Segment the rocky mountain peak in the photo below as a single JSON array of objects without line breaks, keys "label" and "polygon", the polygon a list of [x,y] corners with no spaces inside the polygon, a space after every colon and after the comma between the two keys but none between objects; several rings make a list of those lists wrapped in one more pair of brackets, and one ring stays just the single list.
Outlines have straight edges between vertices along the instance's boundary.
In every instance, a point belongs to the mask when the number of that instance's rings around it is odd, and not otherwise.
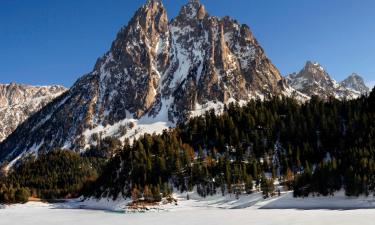
[{"label": "rocky mountain peak", "polygon": [[308,96],[318,95],[322,98],[326,99],[330,97],[334,97],[340,99],[345,99],[343,98],[351,99],[359,97],[361,93],[353,88],[347,88],[350,82],[349,80],[357,80],[358,76],[354,76],[347,81],[339,83],[331,77],[319,63],[310,61],[307,61],[304,67],[300,72],[291,74],[286,77],[287,83],[300,92]]},{"label": "rocky mountain peak", "polygon": [[17,105],[23,104],[33,99],[42,98],[46,96],[57,94],[61,94],[67,90],[65,87],[57,85],[45,86],[35,86],[15,83],[15,82],[8,84],[0,84],[0,108],[8,108],[13,107]]},{"label": "rocky mountain peak", "polygon": [[80,78],[70,90],[49,104],[24,123],[0,145],[0,162],[5,159],[11,161],[21,155],[33,154],[41,149],[48,151],[55,148],[63,148],[82,151],[99,144],[103,138],[112,137],[124,142],[126,138],[134,139],[145,133],[160,133],[164,129],[175,126],[179,122],[183,122],[190,117],[200,115],[210,109],[220,112],[224,109],[224,105],[233,102],[244,103],[255,98],[264,98],[285,93],[283,80],[279,72],[269,59],[251,32],[248,26],[239,24],[236,20],[226,17],[222,18],[209,16],[204,7],[198,0],[189,1],[181,10],[178,16],[169,23],[165,8],[160,1],[150,0],[136,11],[127,25],[120,30],[109,51],[98,60],[92,72]]},{"label": "rocky mountain peak", "polygon": [[[94,76],[101,76],[98,82],[99,86],[99,94],[105,98],[100,99],[101,103],[100,108],[107,108],[107,115],[100,114],[98,121],[118,120],[126,118],[123,109],[127,109],[130,114],[134,114],[138,118],[144,115],[151,107],[155,100],[157,86],[161,76],[161,72],[166,68],[168,61],[167,56],[169,52],[170,39],[168,19],[166,10],[161,1],[156,0],[152,0],[145,3],[134,15],[126,27],[121,29],[112,45],[111,50],[98,61],[92,74]],[[117,102],[119,107],[113,107],[113,101]],[[117,110],[121,107],[121,112]]]},{"label": "rocky mountain peak", "polygon": [[[140,7],[129,22],[127,26],[120,30],[120,31],[117,35],[116,39],[113,43],[111,51],[114,52],[116,56],[121,55],[126,55],[125,49],[127,44],[133,44],[140,41],[145,41],[152,40],[161,33],[166,33],[168,30],[168,19],[166,10],[160,0],[150,0],[141,7]],[[153,45],[150,47],[155,47],[156,43],[150,43]],[[140,40],[136,40],[135,38],[140,38]],[[133,38],[132,40],[128,40],[129,38]],[[133,41],[133,43],[129,43],[129,41]]]},{"label": "rocky mountain peak", "polygon": [[145,4],[145,5],[158,4],[162,4],[162,1],[160,0],[147,0]]},{"label": "rocky mountain peak", "polygon": [[291,86],[297,90],[309,96],[316,95],[322,90],[328,87],[333,87],[338,85],[336,83],[318,62],[307,61],[305,65],[300,72],[291,74],[286,77],[286,79]]},{"label": "rocky mountain peak", "polygon": [[367,87],[362,77],[356,73],[353,73],[340,83],[341,85],[345,87],[353,90],[358,92],[362,94],[366,94],[370,92],[370,91],[369,87]]},{"label": "rocky mountain peak", "polygon": [[300,73],[302,75],[307,78],[312,79],[310,80],[319,82],[322,80],[330,80],[331,78],[329,75],[321,65],[317,62],[307,61],[304,67]]},{"label": "rocky mountain peak", "polygon": [[200,20],[204,19],[208,15],[205,9],[204,5],[201,4],[199,0],[189,0],[189,2],[185,5],[182,8],[179,13],[178,18],[188,20],[196,19]]},{"label": "rocky mountain peak", "polygon": [[319,63],[319,62],[308,60],[307,62],[306,60],[305,68],[322,68],[322,67]]},{"label": "rocky mountain peak", "polygon": [[353,73],[347,77],[350,79],[361,80],[363,80],[363,78],[358,74],[354,72],[355,73]]}]

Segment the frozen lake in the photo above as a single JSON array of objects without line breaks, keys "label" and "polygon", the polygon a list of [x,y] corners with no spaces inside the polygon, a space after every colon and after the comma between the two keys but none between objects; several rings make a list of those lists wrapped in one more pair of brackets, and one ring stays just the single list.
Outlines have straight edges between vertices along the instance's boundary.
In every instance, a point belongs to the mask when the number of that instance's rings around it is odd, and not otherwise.
[{"label": "frozen lake", "polygon": [[254,208],[234,209],[227,209],[192,207],[169,211],[129,214],[101,211],[73,209],[64,209],[58,208],[54,205],[33,202],[23,205],[16,205],[0,209],[0,225],[146,225],[150,224],[155,225],[196,225],[201,224],[208,225],[212,224],[219,225],[239,225],[243,224],[270,225],[328,225],[332,224],[349,225],[371,225],[375,224],[375,209],[345,210],[307,210],[285,209],[258,209]]}]

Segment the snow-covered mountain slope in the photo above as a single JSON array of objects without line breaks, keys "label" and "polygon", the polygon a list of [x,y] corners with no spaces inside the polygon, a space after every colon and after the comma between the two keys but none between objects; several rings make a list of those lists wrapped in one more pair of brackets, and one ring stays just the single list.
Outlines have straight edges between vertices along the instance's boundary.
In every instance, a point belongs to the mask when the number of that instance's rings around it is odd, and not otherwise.
[{"label": "snow-covered mountain slope", "polygon": [[61,86],[53,85],[55,86],[34,86],[12,83],[10,84],[0,84],[0,142],[4,140],[7,136],[13,132],[20,123],[24,122],[27,118],[46,105],[55,98],[65,92],[67,89]]},{"label": "snow-covered mountain slope", "polygon": [[220,18],[209,15],[202,4],[197,0],[190,0],[172,21],[168,22],[166,10],[160,0],[148,0],[135,14],[128,24],[120,30],[109,51],[98,60],[92,72],[79,79],[70,90],[45,107],[17,129],[10,137],[0,144],[0,161],[13,161],[26,154],[35,153],[42,149],[47,151],[57,147],[82,151],[97,143],[103,138],[110,136],[122,140],[135,138],[144,133],[160,132],[191,116],[198,115],[211,108],[219,110],[229,102],[243,103],[253,98],[265,98],[269,96],[282,94],[290,96],[295,95],[295,91],[286,85],[279,72],[267,57],[248,27],[228,17]]},{"label": "snow-covered mountain slope", "polygon": [[339,83],[343,86],[349,89],[351,89],[361,94],[361,95],[366,94],[368,94],[370,91],[369,87],[367,87],[362,77],[359,75],[355,73],[352,73],[350,76],[341,82]]},{"label": "snow-covered mountain slope", "polygon": [[320,97],[326,99],[330,97],[334,97],[338,99],[352,99],[357,98],[364,94],[368,93],[369,89],[365,85],[362,78],[358,75],[354,74],[350,76],[345,80],[339,83],[332,78],[319,63],[308,61],[304,67],[300,72],[291,74],[286,77],[287,84],[296,90],[308,96],[313,96],[315,95]]}]

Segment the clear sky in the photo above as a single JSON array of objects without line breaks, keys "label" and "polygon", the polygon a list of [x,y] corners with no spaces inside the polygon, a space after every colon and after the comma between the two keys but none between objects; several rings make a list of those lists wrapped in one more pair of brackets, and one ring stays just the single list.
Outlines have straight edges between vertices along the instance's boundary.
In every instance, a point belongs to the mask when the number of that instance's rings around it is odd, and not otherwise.
[{"label": "clear sky", "polygon": [[[91,71],[97,58],[104,54],[109,48],[119,29],[128,22],[137,8],[143,4],[146,0],[0,0],[0,83],[16,82],[39,85],[48,84],[61,84],[69,87],[80,76]],[[272,61],[279,68],[283,75],[300,70],[307,60],[319,61],[335,79],[341,80],[351,73],[356,72],[362,75],[367,82],[375,82],[375,0],[201,0],[210,14],[218,16],[230,15],[242,23],[248,24]],[[164,4],[167,8],[169,19],[173,18],[188,0],[163,0]]]}]

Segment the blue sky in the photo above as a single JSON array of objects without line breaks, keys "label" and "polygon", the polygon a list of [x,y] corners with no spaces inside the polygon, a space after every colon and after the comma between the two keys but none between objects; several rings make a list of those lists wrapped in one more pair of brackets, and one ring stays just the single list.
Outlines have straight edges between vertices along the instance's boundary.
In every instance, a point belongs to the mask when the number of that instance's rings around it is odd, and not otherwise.
[{"label": "blue sky", "polygon": [[[91,71],[97,58],[104,54],[109,48],[118,30],[127,23],[137,8],[143,4],[146,0],[4,0],[0,0],[0,83],[16,82],[40,85],[47,84],[62,84],[68,87],[80,76]],[[307,60],[319,61],[335,79],[341,80],[351,73],[356,72],[362,75],[368,83],[375,81],[375,0],[369,0],[230,0],[201,0],[211,15],[221,16],[230,15],[242,23],[248,24],[272,61],[284,75],[301,69]],[[167,8],[169,19],[173,18],[178,12],[180,8],[188,0],[163,0],[164,4]]]}]

